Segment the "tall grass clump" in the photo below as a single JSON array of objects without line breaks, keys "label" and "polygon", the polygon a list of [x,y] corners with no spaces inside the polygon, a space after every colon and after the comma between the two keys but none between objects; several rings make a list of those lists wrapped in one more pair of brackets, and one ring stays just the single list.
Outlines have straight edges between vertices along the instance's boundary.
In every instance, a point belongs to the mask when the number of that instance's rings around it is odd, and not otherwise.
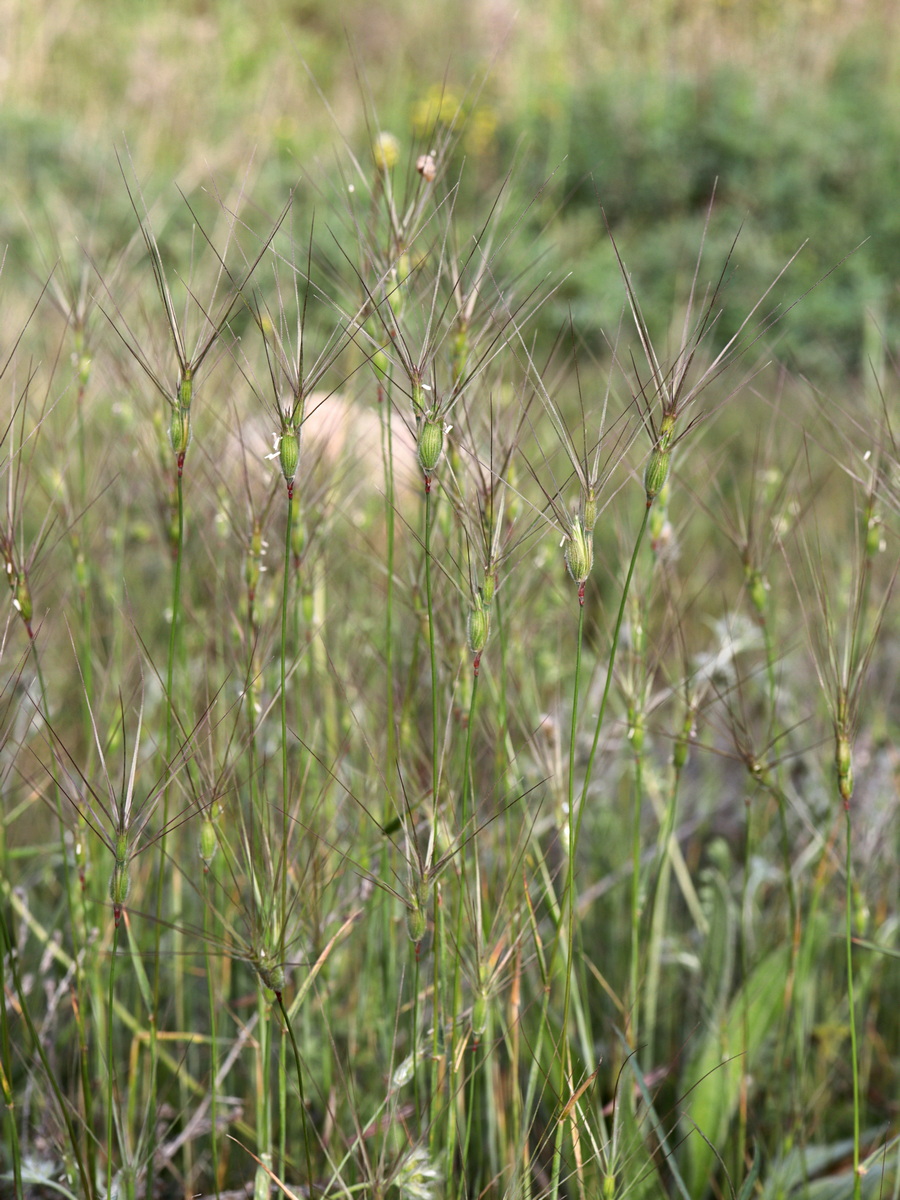
[{"label": "tall grass clump", "polygon": [[444,89],[418,111],[410,134],[385,129],[370,110],[365,139],[343,141],[335,171],[270,203],[248,177],[147,200],[130,157],[121,172],[135,227],[112,256],[77,262],[63,245],[38,284],[5,274],[2,291],[27,294],[29,314],[0,357],[4,513],[0,541],[11,598],[2,638],[0,885],[2,1189],[21,1196],[555,1197],[876,1196],[897,1190],[897,955],[894,695],[897,456],[889,413],[897,379],[887,352],[875,389],[852,380],[834,403],[769,360],[789,256],[751,303],[734,312],[728,287],[748,250],[738,238],[719,261],[702,233],[678,312],[650,312],[600,201],[591,219],[618,272],[618,316],[602,342],[555,315],[571,264],[535,255],[544,206],[510,174],[471,183],[464,144],[475,101]]}]

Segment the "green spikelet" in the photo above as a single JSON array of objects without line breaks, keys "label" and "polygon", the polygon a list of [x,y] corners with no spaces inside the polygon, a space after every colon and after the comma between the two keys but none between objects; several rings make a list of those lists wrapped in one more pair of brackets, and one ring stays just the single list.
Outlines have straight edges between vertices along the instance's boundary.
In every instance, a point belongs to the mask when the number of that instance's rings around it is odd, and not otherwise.
[{"label": "green spikelet", "polygon": [[768,603],[768,591],[764,577],[758,569],[751,567],[746,567],[746,583],[750,599],[758,619],[761,623],[765,622]]},{"label": "green spikelet", "polygon": [[597,517],[597,510],[596,493],[594,487],[590,486],[583,495],[582,500],[582,521],[584,529],[588,533],[593,532]]},{"label": "green spikelet", "polygon": [[177,455],[185,454],[191,439],[191,419],[189,406],[176,405],[172,410],[169,431],[169,439],[173,452]]},{"label": "green spikelet", "polygon": [[417,371],[414,371],[411,380],[411,401],[415,418],[417,422],[425,416],[426,408],[426,393],[420,376]]},{"label": "green spikelet", "polygon": [[418,944],[424,936],[426,929],[426,913],[417,900],[412,904],[406,907],[406,921],[408,937],[413,944]]},{"label": "green spikelet", "polygon": [[648,505],[656,498],[665,486],[669,474],[671,458],[671,451],[657,446],[652,452],[645,469],[644,480],[645,491]]},{"label": "green spikelet", "polygon": [[192,402],[193,392],[193,377],[191,368],[187,368],[183,373],[179,382],[177,399],[178,407],[186,410],[190,408]]},{"label": "green spikelet", "polygon": [[490,628],[490,606],[485,603],[483,589],[479,590],[469,611],[467,622],[467,641],[469,649],[473,655],[480,655],[484,649],[488,639]]},{"label": "green spikelet", "polygon": [[125,905],[130,889],[130,879],[128,845],[127,835],[121,832],[116,839],[114,866],[109,885],[109,895],[114,907],[117,926],[121,909]]},{"label": "green spikelet", "polygon": [[675,428],[675,418],[667,414],[663,419],[659,434],[648,461],[644,476],[644,483],[648,507],[665,487],[669,476]]},{"label": "green spikelet", "polygon": [[435,470],[443,455],[445,447],[446,428],[442,420],[429,420],[425,419],[418,432],[417,453],[418,460],[424,472],[428,474]]},{"label": "green spikelet", "polygon": [[218,850],[218,837],[216,829],[216,820],[222,813],[221,805],[216,802],[211,808],[204,813],[200,828],[198,852],[204,867],[204,872],[208,872],[212,862]]},{"label": "green spikelet", "polygon": [[565,560],[571,578],[579,585],[583,584],[590,575],[593,564],[593,542],[592,535],[585,530],[581,515],[576,515],[571,520],[570,528],[565,540]]},{"label": "green spikelet", "polygon": [[255,967],[257,974],[264,987],[272,992],[280,993],[285,987],[285,972],[282,964],[272,960],[264,949],[259,952]]},{"label": "green spikelet", "polygon": [[839,790],[845,807],[849,806],[853,791],[854,785],[852,762],[852,752],[849,739],[845,733],[839,732],[836,736],[835,761]]},{"label": "green spikelet", "polygon": [[293,483],[299,463],[299,437],[294,428],[289,426],[282,432],[279,442],[279,462],[285,482],[289,485]]},{"label": "green spikelet", "polygon": [[628,706],[628,738],[635,756],[641,756],[645,743],[645,720],[643,711],[638,709],[633,705]]},{"label": "green spikelet", "polygon": [[26,625],[30,625],[33,614],[33,603],[27,576],[24,570],[20,570],[17,574],[14,590],[13,603]]}]

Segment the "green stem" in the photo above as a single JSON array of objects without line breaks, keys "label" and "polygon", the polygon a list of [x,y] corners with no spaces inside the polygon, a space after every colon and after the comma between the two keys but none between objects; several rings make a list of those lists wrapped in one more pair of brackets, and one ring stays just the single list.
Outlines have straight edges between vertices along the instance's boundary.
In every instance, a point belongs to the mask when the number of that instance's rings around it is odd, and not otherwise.
[{"label": "green stem", "polygon": [[[560,1101],[566,1095],[571,1071],[568,1033],[575,937],[575,854],[577,838],[577,828],[575,812],[575,764],[578,721],[581,664],[584,626],[584,603],[579,603],[568,761],[567,819],[567,864],[565,906],[565,915],[560,924],[560,935],[565,928],[566,948],[563,1013],[560,1037],[559,1074],[559,1093]],[[559,1193],[559,1188],[564,1122],[560,1120],[556,1126],[551,1177],[551,1197],[555,1200]]]},{"label": "green stem", "polygon": [[284,1004],[281,992],[275,993],[292,1048],[296,1068],[303,1134],[307,1179],[308,1195],[313,1196],[313,1175],[308,1123],[301,1061],[298,1048],[290,1019]]},{"label": "green stem", "polygon": [[119,930],[117,917],[114,927],[108,986],[108,995],[106,1019],[107,1023],[107,1115],[106,1138],[107,1169],[106,1174],[106,1197],[112,1196],[112,1158],[114,1123],[114,1113],[116,1077],[113,1038],[114,987],[117,946]]},{"label": "green stem", "polygon": [[[166,754],[164,766],[166,776],[162,800],[162,831],[159,841],[159,867],[156,902],[156,919],[154,923],[154,963],[153,1014],[160,1013],[161,974],[162,960],[160,952],[164,887],[163,876],[168,859],[166,848],[170,817],[171,767],[174,759],[176,726],[174,689],[175,665],[179,644],[184,536],[183,455],[179,455],[176,468],[177,537],[173,575],[171,612],[166,677]],[[156,1018],[150,1021],[149,1110],[154,1115],[158,1108],[158,1031]],[[151,1119],[147,1179],[147,1193],[152,1196],[155,1157],[156,1121]]]},{"label": "green stem", "polygon": [[282,771],[282,843],[280,931],[279,958],[283,963],[285,946],[287,907],[287,852],[290,829],[290,788],[287,721],[287,643],[289,591],[291,571],[291,538],[294,506],[293,485],[289,484],[287,490],[287,512],[285,538],[280,645],[280,704]]},{"label": "green stem", "polygon": [[857,1034],[853,959],[852,950],[852,872],[851,836],[852,828],[849,805],[845,805],[846,819],[846,924],[845,928],[847,968],[847,987],[851,1049],[851,1065],[853,1096],[853,1167],[854,1171],[853,1200],[859,1200],[861,1192],[860,1153],[860,1109],[859,1060]]},{"label": "green stem", "polygon": [[203,878],[204,902],[203,924],[204,928],[205,958],[210,1019],[210,1093],[211,1145],[213,1184],[217,1200],[220,1194],[217,1119],[218,1095],[218,1054],[216,996],[213,974],[213,957],[210,950],[211,943],[209,881],[208,873],[206,871]]},{"label": "green stem", "polygon": [[[641,903],[641,817],[643,794],[643,755],[638,751],[634,757],[634,794],[632,818],[632,874],[630,903],[631,931],[630,970],[630,998],[629,1045],[636,1050],[638,1045],[640,1016],[639,987]],[[664,844],[668,852],[668,837]]]},{"label": "green stem", "polygon": [[[460,831],[462,842],[460,846],[460,885],[457,893],[455,943],[458,948],[462,946],[465,899],[467,892],[467,861],[469,849],[468,825],[471,811],[474,816],[474,781],[472,777],[472,734],[476,713],[479,675],[473,672],[465,747],[463,783],[463,802]],[[452,1022],[447,1055],[450,1099],[448,1106],[445,1144],[446,1152],[445,1178],[453,1179],[453,1163],[456,1147],[456,1102],[457,1023]],[[477,854],[474,859],[476,876],[475,897],[477,961],[481,964],[483,951],[483,931],[481,927],[480,880]],[[453,997],[452,1012],[459,1013],[462,1007],[462,955],[458,953],[454,956]],[[472,1075],[478,1068],[473,1064]],[[468,1143],[468,1127],[466,1137]]]},{"label": "green stem", "polygon": [[396,810],[393,801],[397,753],[395,719],[393,620],[394,585],[395,534],[393,445],[391,415],[392,377],[388,374],[380,407],[385,493],[386,553],[385,670],[386,685],[387,741],[385,778],[387,782],[383,824],[387,825],[394,818]]},{"label": "green stem", "polygon": [[433,503],[432,492],[428,489],[425,496],[425,573],[431,683],[432,751],[432,809],[437,810],[440,773],[439,756],[439,731],[438,680],[434,623],[431,540],[433,520]]},{"label": "green stem", "polygon": [[[266,994],[267,990],[260,981],[257,987],[257,1005],[259,1032],[257,1044],[258,1079],[258,1099],[256,1124],[257,1150],[262,1163],[271,1168],[273,1163],[272,1148],[271,1045],[270,1006]],[[270,1195],[269,1177],[262,1165],[256,1171],[254,1190],[254,1200],[262,1200]]]},{"label": "green stem", "polygon": [[643,518],[635,543],[622,592],[611,644],[604,688],[596,722],[594,735],[585,773],[576,825],[576,842],[579,835],[586,806],[586,802],[612,682],[619,640],[631,584],[641,547],[648,527],[651,505],[647,504]]}]

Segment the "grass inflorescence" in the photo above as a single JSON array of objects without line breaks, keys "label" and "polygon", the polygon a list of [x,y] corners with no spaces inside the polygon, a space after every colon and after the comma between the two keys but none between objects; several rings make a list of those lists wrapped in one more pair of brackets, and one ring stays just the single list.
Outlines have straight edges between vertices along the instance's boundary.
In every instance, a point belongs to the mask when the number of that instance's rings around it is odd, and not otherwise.
[{"label": "grass inflorescence", "polygon": [[772,292],[734,314],[727,286],[743,251],[740,238],[709,268],[701,245],[671,342],[660,342],[599,202],[594,225],[620,267],[620,321],[602,344],[581,335],[576,314],[548,328],[567,263],[533,259],[534,214],[510,174],[478,210],[458,150],[464,106],[438,103],[407,142],[370,122],[368,147],[344,145],[346,164],[308,212],[298,190],[267,218],[247,181],[150,206],[128,157],[122,175],[137,233],[102,262],[63,246],[1,358],[4,506],[0,543],[11,598],[2,638],[0,889],[2,1186],[17,1195],[117,1196],[681,1197],[893,1194],[897,1176],[896,751],[893,702],[898,465],[889,369],[830,403],[767,361]]}]

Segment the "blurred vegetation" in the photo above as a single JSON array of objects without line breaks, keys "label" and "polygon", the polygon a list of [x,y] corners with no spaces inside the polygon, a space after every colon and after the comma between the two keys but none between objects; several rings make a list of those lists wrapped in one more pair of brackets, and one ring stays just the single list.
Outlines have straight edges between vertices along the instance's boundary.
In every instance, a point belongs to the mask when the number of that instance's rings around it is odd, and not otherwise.
[{"label": "blurred vegetation", "polygon": [[[717,257],[741,228],[741,268],[729,288],[736,312],[746,312],[792,253],[805,246],[788,278],[769,299],[781,312],[810,291],[780,324],[776,354],[820,382],[863,371],[879,346],[895,348],[900,318],[900,37],[896,5],[872,0],[849,7],[834,0],[637,6],[614,2],[430,5],[426,11],[394,1],[380,6],[265,0],[251,12],[232,0],[173,6],[147,0],[127,5],[6,3],[7,32],[0,116],[0,236],[13,262],[33,259],[34,229],[59,224],[65,212],[87,215],[113,246],[130,215],[113,153],[126,145],[142,178],[177,181],[188,194],[213,177],[226,192],[245,179],[258,206],[275,213],[295,187],[313,208],[342,138],[359,152],[366,122],[411,137],[435,97],[466,123],[464,194],[480,205],[512,163],[525,223],[536,244],[572,271],[546,315],[556,325],[571,311],[583,333],[599,345],[622,313],[617,270],[603,227],[601,204],[649,311],[666,315],[683,286],[713,194],[709,249]],[[734,332],[724,313],[721,338]]]}]

